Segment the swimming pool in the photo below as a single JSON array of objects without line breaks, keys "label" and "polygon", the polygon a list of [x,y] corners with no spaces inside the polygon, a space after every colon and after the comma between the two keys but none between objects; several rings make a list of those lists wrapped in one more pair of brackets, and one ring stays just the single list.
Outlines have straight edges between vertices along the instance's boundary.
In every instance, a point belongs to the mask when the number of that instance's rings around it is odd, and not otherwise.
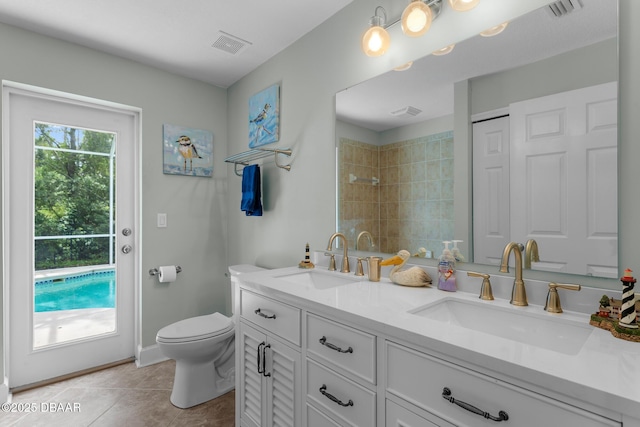
[{"label": "swimming pool", "polygon": [[51,278],[35,281],[34,312],[40,312],[94,308],[114,308],[116,295],[115,270],[103,270],[84,273],[67,277]]}]

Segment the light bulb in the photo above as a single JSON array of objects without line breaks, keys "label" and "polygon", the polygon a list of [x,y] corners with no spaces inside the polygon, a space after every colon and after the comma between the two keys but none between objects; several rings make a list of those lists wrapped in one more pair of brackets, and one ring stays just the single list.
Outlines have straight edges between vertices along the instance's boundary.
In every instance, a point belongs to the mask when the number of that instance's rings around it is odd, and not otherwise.
[{"label": "light bulb", "polygon": [[440,56],[445,55],[449,53],[454,49],[455,45],[456,44],[452,44],[450,45],[432,52],[433,55]]},{"label": "light bulb", "polygon": [[374,57],[384,55],[390,44],[390,37],[387,31],[382,26],[373,26],[367,30],[362,39],[362,51],[368,56]]},{"label": "light bulb", "polygon": [[414,0],[405,8],[402,14],[401,21],[402,29],[405,35],[413,37],[421,36],[429,30],[433,18],[431,9],[421,0]]},{"label": "light bulb", "polygon": [[504,31],[508,24],[508,22],[504,22],[504,23],[497,25],[486,30],[481,32],[480,35],[484,37],[491,37],[499,34]]},{"label": "light bulb", "polygon": [[459,11],[466,11],[470,10],[476,6],[477,6],[480,0],[449,0],[450,5],[454,10]]}]

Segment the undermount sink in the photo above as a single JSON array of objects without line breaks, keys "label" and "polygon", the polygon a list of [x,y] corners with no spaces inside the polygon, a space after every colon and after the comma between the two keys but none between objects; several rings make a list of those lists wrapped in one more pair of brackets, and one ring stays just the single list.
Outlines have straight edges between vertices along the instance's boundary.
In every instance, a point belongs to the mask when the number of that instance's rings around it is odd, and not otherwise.
[{"label": "undermount sink", "polygon": [[574,355],[578,353],[594,329],[590,325],[549,315],[544,312],[539,314],[521,311],[515,307],[501,307],[494,304],[468,301],[449,298],[410,311],[409,313],[431,320],[458,326],[513,341],[570,355]]},{"label": "undermount sink", "polygon": [[[325,272],[318,270],[306,270],[286,275],[278,276],[275,277],[283,280],[318,290],[328,289],[352,283],[358,281],[352,274],[346,273],[335,273]],[[340,277],[338,274],[344,275]]]}]

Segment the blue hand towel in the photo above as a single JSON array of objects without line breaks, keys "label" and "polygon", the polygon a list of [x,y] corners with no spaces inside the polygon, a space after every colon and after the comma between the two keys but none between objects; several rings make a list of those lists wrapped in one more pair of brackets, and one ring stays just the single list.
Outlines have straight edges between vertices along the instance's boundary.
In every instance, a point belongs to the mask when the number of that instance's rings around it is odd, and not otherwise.
[{"label": "blue hand towel", "polygon": [[254,164],[255,165],[250,165],[243,168],[242,185],[242,191],[241,210],[245,212],[246,216],[262,216],[261,191],[260,170],[259,166]]}]

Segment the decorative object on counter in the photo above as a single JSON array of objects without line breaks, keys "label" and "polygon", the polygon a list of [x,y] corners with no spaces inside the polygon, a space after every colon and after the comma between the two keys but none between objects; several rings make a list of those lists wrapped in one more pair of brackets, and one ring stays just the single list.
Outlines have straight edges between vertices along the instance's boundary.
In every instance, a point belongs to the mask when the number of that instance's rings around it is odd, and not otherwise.
[{"label": "decorative object on counter", "polygon": [[381,266],[382,258],[377,256],[372,256],[365,258],[368,264],[368,275],[369,281],[374,282],[379,282],[380,280]]},{"label": "decorative object on counter", "polygon": [[260,169],[258,165],[255,164],[246,166],[243,170],[242,188],[241,210],[245,212],[246,216],[262,216],[263,211],[261,201],[261,188]]},{"label": "decorative object on counter", "polygon": [[444,241],[443,243],[445,247],[438,261],[438,289],[445,291],[454,292],[457,290],[456,280],[455,276],[456,260],[449,249],[450,241]]},{"label": "decorative object on counter", "polygon": [[308,242],[305,247],[305,256],[304,260],[299,263],[299,268],[308,269],[312,269],[316,266],[310,261],[310,248]]},{"label": "decorative object on counter", "polygon": [[420,247],[417,252],[412,255],[414,257],[425,258],[427,254],[427,252],[426,248],[422,247]]},{"label": "decorative object on counter", "polygon": [[626,269],[622,278],[620,279],[623,283],[623,299],[619,300],[603,295],[599,302],[599,307],[598,312],[590,316],[590,325],[608,330],[616,337],[622,339],[635,342],[640,342],[640,330],[637,326],[640,301],[635,301],[635,296],[633,290],[636,279],[631,276],[632,270]]},{"label": "decorative object on counter", "polygon": [[406,250],[400,250],[396,256],[384,260],[379,264],[382,266],[394,265],[395,266],[391,271],[389,275],[390,280],[394,283],[404,286],[416,287],[431,286],[432,280],[429,274],[420,267],[415,266],[403,271],[399,271],[406,263],[410,256],[410,252]]},{"label": "decorative object on counter", "polygon": [[205,177],[211,177],[213,172],[213,135],[210,131],[167,124],[163,124],[163,174],[181,175]]},{"label": "decorative object on counter", "polygon": [[249,148],[254,148],[275,142],[279,140],[280,91],[280,84],[275,84],[249,98]]},{"label": "decorative object on counter", "polygon": [[638,329],[636,321],[634,286],[636,279],[631,274],[633,270],[626,269],[623,276],[621,279],[623,286],[622,310],[619,325],[622,327],[629,329]]}]

